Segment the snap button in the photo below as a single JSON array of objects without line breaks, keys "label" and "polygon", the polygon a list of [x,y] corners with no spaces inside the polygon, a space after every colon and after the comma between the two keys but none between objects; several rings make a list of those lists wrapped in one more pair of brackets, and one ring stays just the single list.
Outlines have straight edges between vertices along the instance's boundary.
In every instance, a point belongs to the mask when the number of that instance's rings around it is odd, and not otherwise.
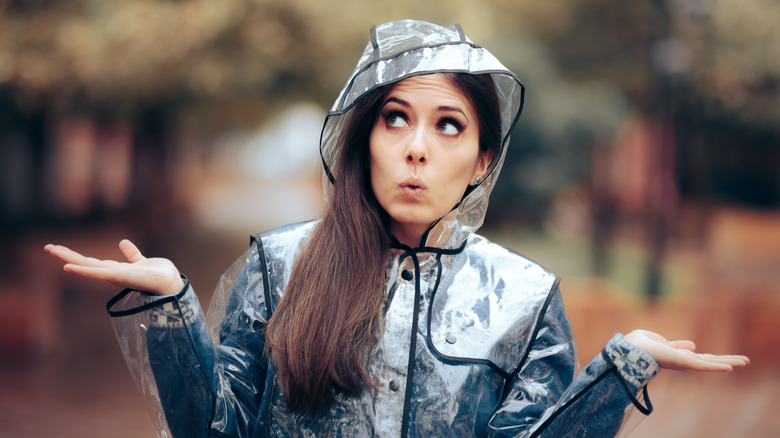
[{"label": "snap button", "polygon": [[457,339],[453,334],[448,334],[445,339],[447,343],[452,344],[456,343]]},{"label": "snap button", "polygon": [[403,270],[401,274],[401,276],[404,280],[409,281],[413,279],[413,275],[411,271],[409,270]]},{"label": "snap button", "polygon": [[399,387],[400,389],[400,384],[396,379],[395,381],[394,379],[389,382],[389,387],[393,392],[398,391]]}]

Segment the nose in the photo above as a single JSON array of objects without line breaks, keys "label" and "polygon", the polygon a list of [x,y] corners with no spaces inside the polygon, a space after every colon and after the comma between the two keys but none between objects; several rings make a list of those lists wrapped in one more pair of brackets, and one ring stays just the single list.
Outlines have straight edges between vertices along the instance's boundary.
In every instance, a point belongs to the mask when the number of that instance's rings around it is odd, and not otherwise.
[{"label": "nose", "polygon": [[428,161],[428,150],[425,136],[425,132],[421,129],[417,129],[407,145],[406,158],[407,163],[412,164],[418,163],[422,164]]}]

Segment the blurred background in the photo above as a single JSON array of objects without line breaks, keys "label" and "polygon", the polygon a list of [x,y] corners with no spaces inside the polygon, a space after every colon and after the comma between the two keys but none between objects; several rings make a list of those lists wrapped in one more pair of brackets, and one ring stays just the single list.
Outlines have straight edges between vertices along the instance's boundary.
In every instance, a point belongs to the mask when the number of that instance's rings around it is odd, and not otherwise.
[{"label": "blurred background", "polygon": [[674,338],[691,338],[704,352],[748,354],[752,365],[727,375],[662,372],[648,388],[657,411],[635,428],[635,437],[780,437],[780,99],[780,2],[773,0],[643,0],[471,1],[159,0],[0,0],[0,377],[0,437],[153,437],[154,431],[115,342],[105,303],[117,290],[67,275],[42,249],[46,242],[61,243],[95,257],[119,259],[118,240],[130,237],[147,256],[168,256],[192,281],[205,306],[220,275],[249,244],[249,234],[318,216],[322,207],[318,143],[320,124],[367,42],[371,24],[411,17],[448,25],[460,22],[471,39],[493,51],[528,87],[525,110],[517,128],[482,233],[559,273],[583,364],[596,354],[613,333],[644,327]]}]

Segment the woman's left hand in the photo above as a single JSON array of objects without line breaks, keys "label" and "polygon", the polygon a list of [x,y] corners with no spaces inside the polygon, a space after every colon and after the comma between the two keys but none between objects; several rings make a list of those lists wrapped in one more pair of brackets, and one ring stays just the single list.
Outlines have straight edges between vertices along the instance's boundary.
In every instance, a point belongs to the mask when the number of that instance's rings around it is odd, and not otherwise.
[{"label": "woman's left hand", "polygon": [[703,354],[694,352],[696,347],[692,341],[686,340],[669,341],[659,334],[645,330],[635,330],[624,336],[625,340],[644,350],[652,356],[659,364],[663,368],[674,370],[710,371],[717,372],[730,371],[735,367],[745,367],[750,362],[748,357],[740,355],[725,355]]}]

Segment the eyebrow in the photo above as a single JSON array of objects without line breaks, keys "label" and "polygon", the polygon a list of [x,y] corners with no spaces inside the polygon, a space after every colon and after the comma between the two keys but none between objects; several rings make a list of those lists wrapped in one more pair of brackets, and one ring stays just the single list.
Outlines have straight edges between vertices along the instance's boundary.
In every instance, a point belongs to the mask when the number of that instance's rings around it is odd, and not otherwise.
[{"label": "eyebrow", "polygon": [[[454,106],[442,105],[437,107],[437,111],[450,112],[456,112],[461,113],[464,117],[468,118],[465,112],[461,108]],[[390,102],[394,102],[402,106],[407,108],[411,108],[411,104],[403,99],[396,97],[390,97],[383,103],[383,107]]]}]

